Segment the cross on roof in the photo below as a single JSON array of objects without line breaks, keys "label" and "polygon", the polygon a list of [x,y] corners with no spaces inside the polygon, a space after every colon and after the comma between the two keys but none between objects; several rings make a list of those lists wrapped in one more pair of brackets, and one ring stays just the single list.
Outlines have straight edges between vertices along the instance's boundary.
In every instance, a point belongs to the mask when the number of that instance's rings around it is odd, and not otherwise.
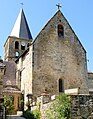
[{"label": "cross on roof", "polygon": [[24,3],[20,3],[23,8]]},{"label": "cross on roof", "polygon": [[58,7],[58,10],[62,7],[59,2],[56,6]]}]

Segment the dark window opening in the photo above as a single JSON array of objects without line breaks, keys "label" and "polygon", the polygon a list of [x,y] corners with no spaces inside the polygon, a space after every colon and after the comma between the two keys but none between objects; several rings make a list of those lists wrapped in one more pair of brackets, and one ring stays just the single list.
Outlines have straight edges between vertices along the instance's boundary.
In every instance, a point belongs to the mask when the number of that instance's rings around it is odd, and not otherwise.
[{"label": "dark window opening", "polygon": [[59,79],[59,92],[64,92],[64,84],[62,79]]},{"label": "dark window opening", "polygon": [[17,40],[15,43],[15,49],[19,49],[19,42]]},{"label": "dark window opening", "polygon": [[20,108],[20,98],[18,96],[18,108]]},{"label": "dark window opening", "polygon": [[58,21],[61,22],[61,20]]},{"label": "dark window opening", "polygon": [[25,50],[25,46],[21,45],[21,50]]},{"label": "dark window opening", "polygon": [[59,24],[58,27],[58,36],[60,37],[64,37],[64,27],[63,26]]},{"label": "dark window opening", "polygon": [[20,70],[19,74],[20,72],[20,82],[21,80],[22,72]]},{"label": "dark window opening", "polygon": [[3,85],[3,81],[0,81],[0,85]]},{"label": "dark window opening", "polygon": [[27,46],[28,47],[31,45],[28,43]]}]

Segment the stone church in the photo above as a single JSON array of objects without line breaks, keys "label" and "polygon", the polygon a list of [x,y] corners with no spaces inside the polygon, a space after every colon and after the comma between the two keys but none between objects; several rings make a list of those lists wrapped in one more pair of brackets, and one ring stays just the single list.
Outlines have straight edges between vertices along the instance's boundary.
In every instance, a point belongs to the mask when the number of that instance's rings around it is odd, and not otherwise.
[{"label": "stone church", "polygon": [[50,95],[57,95],[63,92],[63,93],[68,89],[73,89],[78,88],[79,90],[79,94],[92,94],[93,90],[93,73],[87,71],[87,64],[86,51],[72,28],[63,14],[58,8],[58,10],[53,16],[46,24],[36,37],[37,38],[33,39],[26,19],[25,14],[23,9],[21,9],[14,26],[11,33],[8,37],[4,45],[4,62],[1,58],[0,61],[0,97],[1,99],[3,95],[8,95],[13,97],[14,104],[15,108],[15,111],[19,109],[20,107],[20,101],[23,95],[24,99],[24,105],[26,105],[27,101],[27,95],[33,95],[33,100],[36,100],[38,96],[40,96],[43,92],[47,92]]}]

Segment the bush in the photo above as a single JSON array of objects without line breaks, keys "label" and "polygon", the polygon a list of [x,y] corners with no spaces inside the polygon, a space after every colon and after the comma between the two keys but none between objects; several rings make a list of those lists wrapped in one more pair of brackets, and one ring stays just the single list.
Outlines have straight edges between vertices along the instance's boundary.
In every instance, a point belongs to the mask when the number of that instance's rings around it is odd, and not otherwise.
[{"label": "bush", "polygon": [[39,109],[34,110],[33,112],[35,119],[40,119],[41,115],[41,111],[40,113]]},{"label": "bush", "polygon": [[14,108],[12,96],[4,96],[4,105],[6,109],[6,116],[8,114],[12,114],[14,110]]},{"label": "bush", "polygon": [[35,119],[37,118],[34,118],[34,114],[30,111],[24,111],[22,118],[23,117],[27,119]]},{"label": "bush", "polygon": [[48,119],[69,119],[70,117],[71,104],[70,97],[64,94],[60,95],[56,98],[56,99],[50,106],[48,110],[46,111],[46,115]]}]

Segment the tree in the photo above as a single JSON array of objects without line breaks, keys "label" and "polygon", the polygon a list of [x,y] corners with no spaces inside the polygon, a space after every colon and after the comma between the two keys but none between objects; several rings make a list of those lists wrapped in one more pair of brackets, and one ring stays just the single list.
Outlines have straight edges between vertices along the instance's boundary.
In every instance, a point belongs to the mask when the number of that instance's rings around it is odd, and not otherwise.
[{"label": "tree", "polygon": [[13,97],[11,96],[4,96],[4,105],[6,109],[6,114],[12,114],[14,110],[13,99]]},{"label": "tree", "polygon": [[49,108],[46,112],[47,119],[70,119],[70,114],[71,106],[71,102],[70,97],[64,94],[57,96],[55,101],[53,102],[52,103]]}]

